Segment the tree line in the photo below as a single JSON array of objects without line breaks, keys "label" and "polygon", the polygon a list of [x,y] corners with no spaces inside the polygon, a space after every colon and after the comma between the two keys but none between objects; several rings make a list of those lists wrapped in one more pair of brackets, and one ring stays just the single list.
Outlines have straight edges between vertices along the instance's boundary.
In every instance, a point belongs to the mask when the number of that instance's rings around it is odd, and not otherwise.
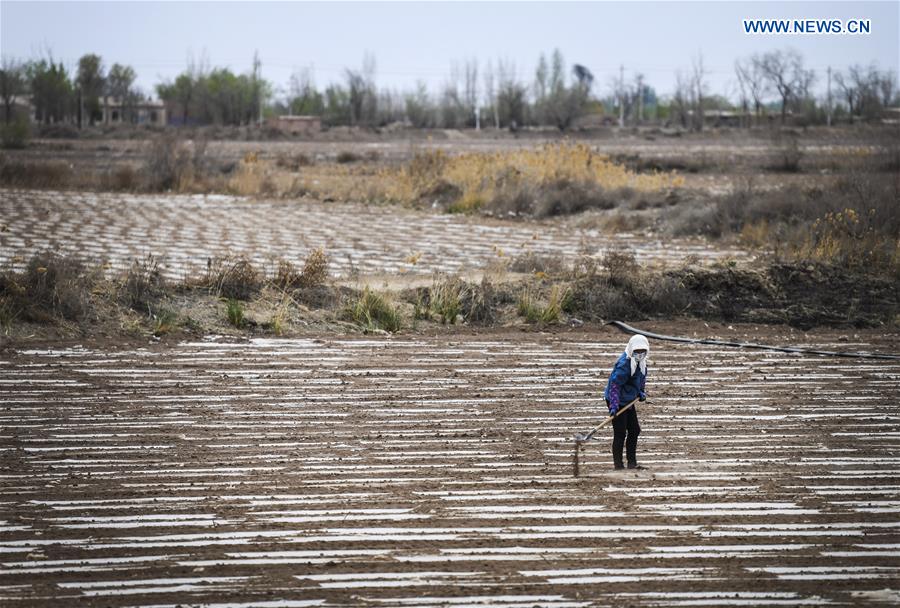
[{"label": "tree line", "polygon": [[[598,83],[590,69],[581,64],[567,65],[560,51],[540,55],[532,79],[522,79],[511,60],[490,61],[481,66],[474,58],[453,64],[444,82],[433,91],[422,81],[406,91],[377,87],[375,57],[366,53],[360,68],[345,68],[339,80],[319,89],[309,68],[295,69],[285,89],[279,90],[262,77],[261,61],[255,55],[251,71],[240,74],[191,62],[182,73],[155,86],[155,94],[168,105],[172,124],[252,125],[266,116],[287,114],[320,116],[324,124],[377,127],[402,121],[416,127],[467,128],[479,126],[514,129],[525,126],[551,126],[566,131],[585,113],[603,113],[621,125],[663,122],[700,130],[709,111],[729,111],[746,127],[768,120],[823,123],[833,120],[877,120],[885,107],[900,105],[895,73],[860,64],[826,74],[829,95],[817,97],[812,88],[824,76],[805,66],[803,55],[790,49],[752,55],[734,62],[735,88],[730,95],[712,94],[702,54],[693,58],[688,69],[676,71],[673,93],[661,97],[639,72],[626,81],[623,68],[605,83]],[[0,91],[7,124],[11,120],[15,98],[29,95],[39,123],[76,122],[95,125],[103,117],[102,106],[114,99],[120,103],[125,121],[135,121],[135,106],[148,96],[134,85],[137,75],[131,66],[114,63],[107,69],[100,55],[86,53],[72,72],[50,56],[26,62],[4,57],[0,71]]]}]

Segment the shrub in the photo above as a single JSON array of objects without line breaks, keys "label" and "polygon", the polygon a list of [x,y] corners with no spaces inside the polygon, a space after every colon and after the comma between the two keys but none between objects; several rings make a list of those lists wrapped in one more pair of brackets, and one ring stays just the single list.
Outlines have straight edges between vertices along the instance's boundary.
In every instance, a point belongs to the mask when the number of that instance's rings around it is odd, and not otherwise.
[{"label": "shrub", "polygon": [[437,199],[450,210],[464,212],[482,209],[492,213],[509,213],[535,215],[541,217],[578,212],[591,207],[612,208],[621,199],[638,192],[665,190],[681,185],[681,179],[669,174],[637,174],[580,144],[551,144],[541,148],[492,153],[469,153],[451,157],[440,151],[417,154],[404,168],[383,171],[386,184],[384,196],[393,201],[433,204]]},{"label": "shrub", "polygon": [[23,149],[27,147],[28,141],[30,134],[30,127],[26,119],[20,118],[8,124],[0,125],[0,145],[5,149]]},{"label": "shrub", "polygon": [[270,195],[275,193],[276,185],[267,171],[265,164],[259,162],[257,153],[248,153],[240,163],[228,182],[228,188],[232,193],[244,196],[263,195]]},{"label": "shrub", "polygon": [[541,310],[530,288],[525,287],[520,294],[517,305],[517,312],[519,316],[523,317],[530,323],[535,323],[541,318]]},{"label": "shrub", "polygon": [[563,306],[563,302],[567,298],[568,290],[563,288],[559,285],[553,285],[548,301],[547,305],[541,310],[540,321],[545,324],[551,324],[559,322]]},{"label": "shrub", "polygon": [[148,254],[143,260],[134,260],[126,273],[120,290],[126,301],[127,305],[136,310],[142,310],[148,303],[161,295],[166,285],[158,261],[152,254]]},{"label": "shrub", "polygon": [[800,172],[800,164],[803,157],[803,151],[800,146],[798,136],[794,133],[783,133],[779,132],[776,136],[774,142],[776,147],[777,161],[771,168],[777,171],[782,171],[792,173]]},{"label": "shrub", "polygon": [[278,265],[275,276],[275,284],[284,289],[295,288],[313,288],[325,285],[328,275],[329,258],[323,248],[317,248],[308,254],[304,262],[303,269],[298,272],[296,268],[291,262],[282,259],[278,261]]},{"label": "shrub", "polygon": [[884,237],[878,231],[876,211],[873,207],[868,212],[860,213],[853,209],[847,208],[840,211],[826,213],[822,218],[815,220],[811,231],[801,250],[804,256],[812,259],[836,264],[840,266],[864,271],[884,269],[895,272],[900,269],[900,241]]},{"label": "shrub", "polygon": [[0,158],[0,184],[13,187],[36,188],[63,188],[69,186],[73,179],[73,172],[68,164],[61,162],[32,162],[10,161],[5,158]]},{"label": "shrub", "polygon": [[496,319],[496,307],[498,303],[497,291],[494,285],[486,274],[482,278],[480,285],[474,287],[466,290],[464,304],[466,322],[482,324],[492,324]]},{"label": "shrub", "polygon": [[318,248],[309,253],[304,262],[304,266],[299,276],[299,284],[303,287],[317,287],[325,284],[328,275],[329,258],[323,248]]},{"label": "shrub", "polygon": [[292,171],[297,171],[302,167],[313,165],[312,161],[306,154],[297,152],[299,153],[288,154],[284,153],[277,156],[276,161],[276,165],[280,168]]},{"label": "shrub", "polygon": [[13,296],[0,296],[0,328],[4,333],[8,335],[12,325],[19,316],[21,312],[21,306],[18,304]]},{"label": "shrub", "polygon": [[110,190],[119,191],[133,191],[139,188],[141,179],[138,173],[132,165],[126,164],[118,167],[108,176],[108,186]]},{"label": "shrub", "polygon": [[390,332],[396,332],[400,330],[402,325],[401,313],[382,295],[371,291],[367,285],[349,311],[354,321],[369,330],[382,330]]},{"label": "shrub", "polygon": [[342,164],[353,163],[362,160],[361,156],[353,152],[347,151],[342,151],[337,154],[336,158],[336,162]]},{"label": "shrub", "polygon": [[154,325],[153,331],[153,335],[159,337],[167,334],[174,330],[177,326],[178,318],[176,313],[168,309],[158,309],[155,313],[151,313],[151,317]]},{"label": "shrub", "polygon": [[523,273],[561,274],[565,269],[564,261],[559,256],[554,256],[537,254],[532,251],[526,251],[515,258],[509,263],[508,270],[512,272]]},{"label": "shrub", "polygon": [[235,260],[229,259],[217,259],[208,261],[207,274],[207,285],[216,296],[241,300],[248,300],[261,289],[263,282],[262,277],[250,261],[242,257]]},{"label": "shrub", "polygon": [[443,324],[455,324],[463,309],[462,300],[466,287],[462,280],[456,277],[446,277],[440,278],[436,277],[430,291],[430,310],[438,316]]},{"label": "shrub", "polygon": [[203,159],[206,147],[205,141],[182,141],[172,134],[165,134],[155,138],[152,142],[143,172],[146,179],[146,187],[152,191],[163,191],[170,190],[181,191],[190,190],[196,180],[203,176],[206,168]]},{"label": "shrub", "polygon": [[91,302],[91,289],[97,279],[96,272],[89,272],[81,260],[73,256],[62,255],[52,252],[45,252],[34,255],[28,262],[23,279],[25,296],[29,305],[36,309],[58,315],[68,320],[77,321],[85,319],[93,309]]},{"label": "shrub", "polygon": [[566,179],[560,179],[537,185],[521,184],[514,188],[508,188],[498,193],[496,197],[481,206],[482,209],[496,215],[523,215],[541,218],[580,213],[589,209],[610,209],[616,207],[619,200],[624,200],[630,190],[608,191],[598,184],[587,181],[573,181]]},{"label": "shrub", "polygon": [[245,323],[244,311],[242,305],[237,299],[229,298],[226,302],[226,316],[229,324],[236,328],[242,328]]}]

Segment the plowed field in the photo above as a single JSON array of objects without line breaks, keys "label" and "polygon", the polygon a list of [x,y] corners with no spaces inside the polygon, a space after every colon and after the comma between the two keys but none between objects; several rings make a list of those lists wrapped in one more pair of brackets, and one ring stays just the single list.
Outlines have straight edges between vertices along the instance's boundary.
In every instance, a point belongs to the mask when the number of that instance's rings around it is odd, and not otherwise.
[{"label": "plowed field", "polygon": [[302,201],[258,200],[230,196],[140,195],[39,191],[0,190],[0,262],[21,270],[30,254],[47,249],[73,253],[108,263],[114,269],[128,268],[132,260],[153,254],[162,260],[167,277],[177,280],[206,271],[208,258],[242,255],[269,269],[275,259],[302,260],[313,248],[324,247],[331,257],[330,270],[333,276],[366,275],[478,271],[500,257],[510,258],[528,253],[568,261],[581,253],[595,255],[611,248],[626,247],[634,251],[642,263],[680,263],[690,256],[706,262],[729,256],[741,262],[753,258],[749,252],[688,240],[663,240],[643,234],[622,234],[610,238],[595,230],[572,229],[557,222],[527,223],[412,211],[395,206],[373,206]]},{"label": "plowed field", "polygon": [[[900,362],[841,359],[654,342],[647,403],[640,405],[642,471],[612,471],[608,431],[585,450],[581,478],[572,477],[573,435],[600,419],[597,391],[626,339],[620,334],[590,332],[551,334],[498,332],[475,335],[293,340],[205,341],[147,348],[83,347],[8,350],[0,355],[0,480],[0,603],[9,607],[108,606],[271,606],[745,606],[850,605],[900,602]],[[809,346],[839,350],[865,349],[866,344],[819,342]]]}]

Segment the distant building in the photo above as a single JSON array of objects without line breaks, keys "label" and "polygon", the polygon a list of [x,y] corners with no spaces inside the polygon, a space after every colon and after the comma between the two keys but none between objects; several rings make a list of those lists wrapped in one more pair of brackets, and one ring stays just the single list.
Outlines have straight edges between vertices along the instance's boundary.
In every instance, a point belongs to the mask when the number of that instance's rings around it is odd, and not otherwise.
[{"label": "distant building", "polygon": [[124,103],[121,98],[107,97],[101,105],[103,115],[101,123],[106,124],[142,124],[163,126],[167,124],[167,107],[161,100],[139,99],[132,103]]},{"label": "distant building", "polygon": [[309,135],[321,131],[321,118],[317,116],[280,116],[272,118],[266,120],[266,126],[280,131],[285,134],[294,135]]},{"label": "distant building", "polygon": [[[10,121],[15,121],[21,117],[32,123],[36,122],[36,111],[30,96],[13,96],[10,116]],[[0,117],[0,121],[5,120],[5,113],[6,109],[4,105]]]}]

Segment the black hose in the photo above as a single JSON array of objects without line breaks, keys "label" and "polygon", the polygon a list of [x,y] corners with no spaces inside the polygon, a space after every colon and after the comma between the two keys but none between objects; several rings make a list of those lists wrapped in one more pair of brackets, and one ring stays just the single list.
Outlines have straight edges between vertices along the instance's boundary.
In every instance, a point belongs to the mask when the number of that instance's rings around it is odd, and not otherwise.
[{"label": "black hose", "polygon": [[758,344],[708,339],[698,339],[664,335],[651,332],[646,332],[628,325],[620,321],[609,321],[606,325],[611,325],[628,334],[640,334],[650,338],[661,340],[685,343],[715,345],[722,346],[769,350],[782,352],[853,358],[862,358],[892,360],[900,360],[900,355],[857,352],[843,352],[806,349],[794,347],[781,347]]}]

